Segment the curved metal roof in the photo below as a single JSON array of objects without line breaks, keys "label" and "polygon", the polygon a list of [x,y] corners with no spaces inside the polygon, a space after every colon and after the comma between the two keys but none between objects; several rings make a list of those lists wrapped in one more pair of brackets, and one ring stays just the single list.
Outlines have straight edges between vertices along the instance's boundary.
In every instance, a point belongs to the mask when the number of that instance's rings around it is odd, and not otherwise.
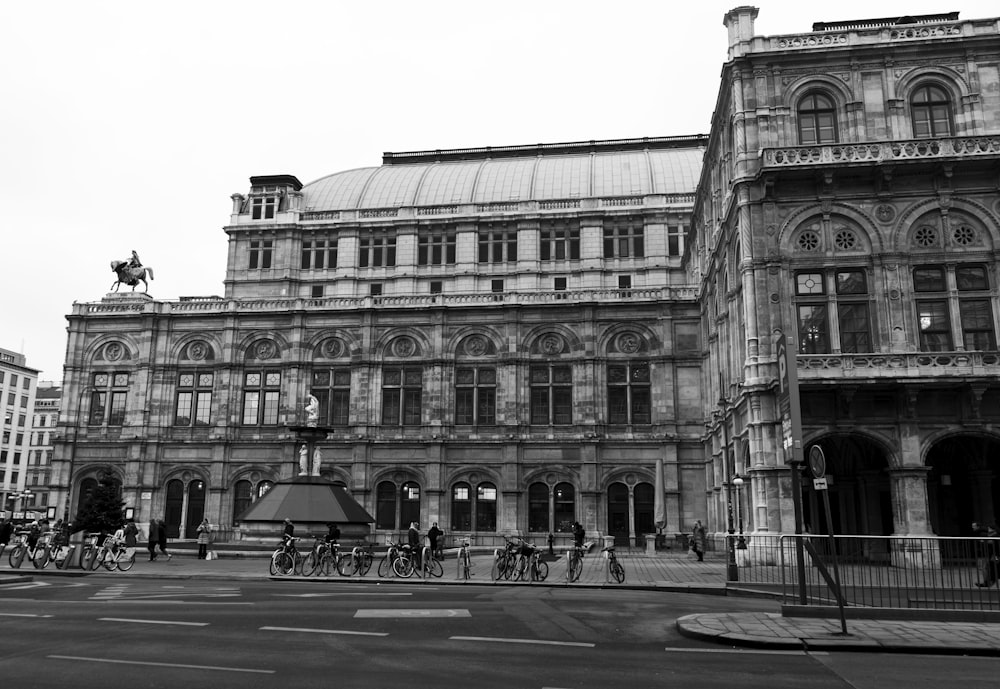
[{"label": "curved metal roof", "polygon": [[304,209],[317,211],[362,209],[578,198],[693,193],[698,183],[704,148],[693,146],[642,150],[498,158],[394,164],[343,171],[326,176],[303,187]]}]

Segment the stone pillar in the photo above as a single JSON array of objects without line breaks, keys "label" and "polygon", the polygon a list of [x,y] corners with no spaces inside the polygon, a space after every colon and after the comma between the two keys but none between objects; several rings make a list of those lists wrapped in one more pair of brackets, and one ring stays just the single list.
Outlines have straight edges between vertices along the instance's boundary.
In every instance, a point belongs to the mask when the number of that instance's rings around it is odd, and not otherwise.
[{"label": "stone pillar", "polygon": [[915,536],[911,539],[893,539],[890,555],[893,566],[902,567],[909,569],[934,569],[940,567],[940,554],[935,541],[918,537],[933,535],[930,528],[927,489],[927,475],[930,470],[928,466],[893,468],[889,470],[894,520],[894,536]]}]

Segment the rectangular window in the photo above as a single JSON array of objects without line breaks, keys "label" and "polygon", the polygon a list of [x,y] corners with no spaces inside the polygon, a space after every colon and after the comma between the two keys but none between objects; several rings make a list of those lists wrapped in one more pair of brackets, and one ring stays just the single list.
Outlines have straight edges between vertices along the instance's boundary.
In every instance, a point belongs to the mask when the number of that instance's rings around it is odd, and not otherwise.
[{"label": "rectangular window", "polygon": [[311,288],[311,298],[322,298],[324,295],[324,285],[312,285]]},{"label": "rectangular window", "polygon": [[315,239],[313,240],[304,240],[302,244],[301,261],[301,269],[306,270],[334,269],[337,265],[337,239]]},{"label": "rectangular window", "polygon": [[606,219],[603,227],[604,247],[604,258],[608,259],[615,258],[640,258],[644,256],[644,232],[643,221],[641,217],[631,217],[627,218]]},{"label": "rectangular window", "polygon": [[648,363],[644,362],[613,364],[608,366],[608,424],[624,424],[645,425],[651,423],[651,402],[650,371]]},{"label": "rectangular window", "polygon": [[382,424],[389,425],[415,426],[421,424],[421,418],[422,370],[418,368],[385,368],[383,372],[382,395]]},{"label": "rectangular window", "polygon": [[495,279],[491,281],[491,293],[502,293],[504,290],[504,281],[501,279]]},{"label": "rectangular window", "polygon": [[214,377],[213,373],[206,373],[185,372],[179,374],[177,392],[177,401],[174,425],[185,426],[206,426],[210,424],[212,395]]},{"label": "rectangular window", "polygon": [[371,232],[359,237],[359,248],[358,267],[391,267],[396,265],[396,237],[382,232]]},{"label": "rectangular window", "polygon": [[369,285],[369,292],[370,296],[378,296],[382,295],[383,291],[383,285],[380,283],[373,283]]},{"label": "rectangular window", "polygon": [[827,322],[827,306],[823,304],[798,305],[798,322],[799,352],[807,354],[829,353],[829,336]]},{"label": "rectangular window", "polygon": [[417,252],[418,265],[431,265],[454,264],[456,260],[456,231],[446,231],[438,229],[438,231],[419,234]]},{"label": "rectangular window", "polygon": [[319,418],[325,421],[325,425],[340,427],[349,426],[349,418],[351,390],[351,370],[345,366],[327,369],[314,369],[311,392],[319,402]]},{"label": "rectangular window", "polygon": [[867,303],[840,303],[838,307],[841,351],[847,353],[861,353],[873,351],[870,333],[869,311]]},{"label": "rectangular window", "polygon": [[492,368],[482,368],[462,367],[456,369],[456,400],[455,421],[456,425],[494,425],[496,421],[496,370]]},{"label": "rectangular window", "polygon": [[987,299],[963,299],[959,301],[963,342],[966,350],[996,351],[996,343],[993,322],[991,301]]},{"label": "rectangular window", "polygon": [[429,285],[429,290],[431,294],[441,294],[443,290],[443,283],[440,281],[431,281]]},{"label": "rectangular window", "polygon": [[517,233],[516,228],[500,223],[485,223],[480,225],[478,236],[478,263],[492,263],[515,262],[517,258]]},{"label": "rectangular window", "polygon": [[537,365],[530,367],[530,416],[532,425],[568,425],[572,423],[572,370],[570,365]]},{"label": "rectangular window", "polygon": [[252,219],[256,220],[265,219],[273,219],[277,208],[278,197],[274,195],[262,196],[251,198]]},{"label": "rectangular window", "polygon": [[953,347],[950,326],[950,318],[948,306],[948,302],[943,300],[936,301],[918,301],[917,306],[921,351],[951,351]]},{"label": "rectangular window", "polygon": [[668,256],[677,257],[683,256],[685,248],[685,240],[687,229],[685,225],[667,226],[667,250]]},{"label": "rectangular window", "polygon": [[564,221],[549,221],[544,223],[540,232],[540,260],[578,260],[580,256],[580,232],[575,223],[571,225]]},{"label": "rectangular window", "polygon": [[277,425],[280,396],[281,372],[272,370],[245,371],[243,389],[242,424],[249,426],[268,426]]},{"label": "rectangular window", "polygon": [[251,240],[249,252],[249,269],[267,269],[271,268],[272,255],[273,249],[273,240]]},{"label": "rectangular window", "polygon": [[618,276],[618,285],[619,289],[623,289],[628,290],[632,288],[631,276],[626,275]]},{"label": "rectangular window", "polygon": [[94,373],[92,379],[92,388],[89,421],[90,425],[100,425],[119,426],[124,425],[129,381],[129,373],[114,372],[116,373]]}]

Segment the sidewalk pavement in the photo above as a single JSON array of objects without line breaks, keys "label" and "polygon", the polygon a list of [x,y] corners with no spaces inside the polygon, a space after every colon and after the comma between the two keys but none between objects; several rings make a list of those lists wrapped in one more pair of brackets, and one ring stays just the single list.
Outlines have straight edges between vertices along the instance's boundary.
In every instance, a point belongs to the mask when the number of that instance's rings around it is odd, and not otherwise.
[{"label": "sidewalk pavement", "polygon": [[[702,613],[684,616],[675,621],[678,631],[686,637],[733,646],[775,649],[955,654],[1000,656],[1000,612],[997,622],[961,622],[926,619],[847,619],[848,636],[842,636],[839,617],[827,618],[781,616],[779,600],[775,599],[775,612]],[[756,592],[744,585],[742,589],[727,585],[725,556],[708,554],[703,563],[677,551],[648,555],[638,550],[617,552],[627,574],[624,584],[608,583],[603,557],[594,551],[586,556],[580,581],[567,584],[565,558],[549,558],[549,575],[544,583],[491,581],[492,555],[486,551],[472,554],[472,578],[466,582],[459,578],[456,558],[445,558],[443,578],[419,579],[378,578],[376,570],[379,557],[366,577],[332,578],[337,581],[441,585],[486,585],[585,588],[618,588],[721,595],[757,595],[773,597],[773,593]],[[177,550],[170,561],[161,556],[154,562],[147,561],[144,549],[138,549],[135,567],[119,576],[130,578],[210,578],[231,581],[254,581],[270,579],[267,557],[229,557],[224,550],[220,559],[199,561],[191,551]],[[26,580],[89,575],[79,569],[63,570],[10,569],[5,560],[0,566],[0,585]],[[304,581],[326,581],[331,579],[295,576],[277,578]]]}]

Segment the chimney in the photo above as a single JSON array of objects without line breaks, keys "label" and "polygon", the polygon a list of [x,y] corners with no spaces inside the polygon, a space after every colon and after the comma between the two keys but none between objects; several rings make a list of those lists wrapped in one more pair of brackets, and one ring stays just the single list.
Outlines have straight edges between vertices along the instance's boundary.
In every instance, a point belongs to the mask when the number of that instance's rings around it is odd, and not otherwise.
[{"label": "chimney", "polygon": [[731,10],[725,15],[723,24],[727,27],[729,36],[729,60],[733,59],[750,51],[750,44],[754,34],[754,21],[758,14],[758,8],[750,6],[741,6]]}]

